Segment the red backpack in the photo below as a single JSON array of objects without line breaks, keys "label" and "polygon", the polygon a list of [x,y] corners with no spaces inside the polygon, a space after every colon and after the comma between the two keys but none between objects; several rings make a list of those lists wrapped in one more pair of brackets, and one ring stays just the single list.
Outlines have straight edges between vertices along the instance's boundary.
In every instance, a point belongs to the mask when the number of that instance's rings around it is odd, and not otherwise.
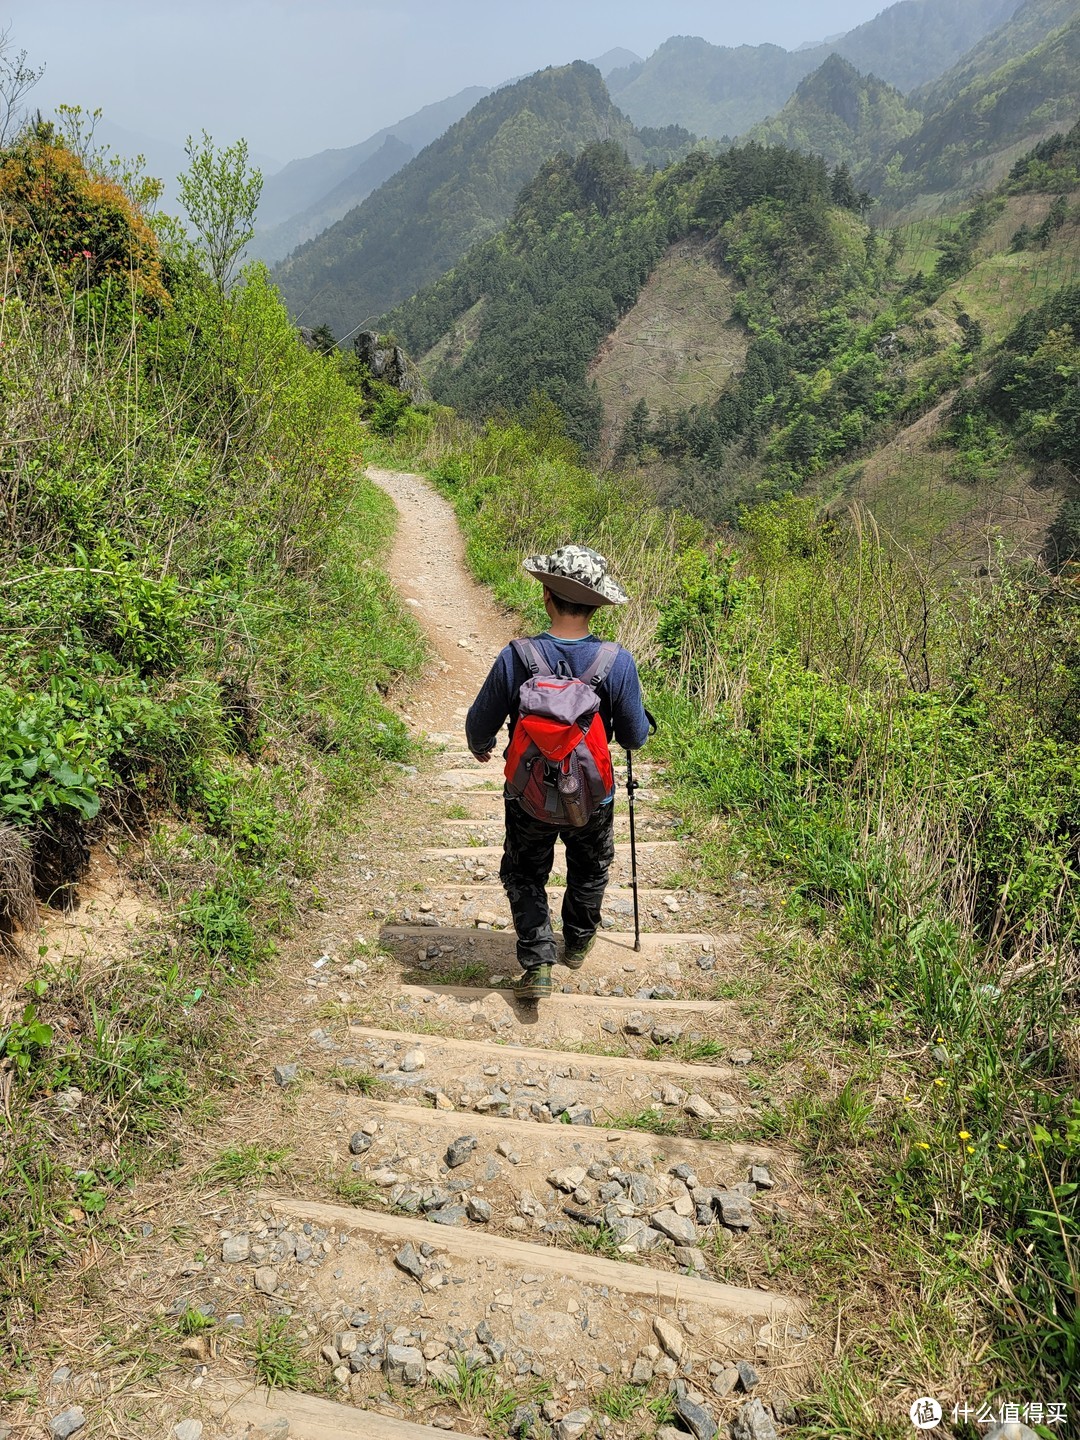
[{"label": "red backpack", "polygon": [[615,642],[603,642],[593,665],[581,678],[575,678],[562,661],[556,675],[531,639],[512,641],[513,649],[531,673],[519,690],[519,715],[507,753],[504,771],[509,791],[533,818],[558,826],[583,827],[613,789],[613,772],[606,732],[599,711],[599,690],[621,648]]}]

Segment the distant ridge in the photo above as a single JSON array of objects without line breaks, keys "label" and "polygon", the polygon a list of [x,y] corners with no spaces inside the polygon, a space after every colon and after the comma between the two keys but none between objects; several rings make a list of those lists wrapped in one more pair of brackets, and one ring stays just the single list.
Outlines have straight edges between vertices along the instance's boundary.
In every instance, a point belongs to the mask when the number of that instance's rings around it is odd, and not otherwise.
[{"label": "distant ridge", "polygon": [[902,0],[834,41],[792,52],[775,45],[721,47],[694,36],[671,37],[642,64],[613,72],[608,83],[614,100],[637,125],[660,126],[675,122],[698,134],[718,138],[739,135],[783,107],[800,81],[836,52],[864,73],[871,73],[904,92],[933,79],[1015,11],[1019,0]]},{"label": "distant ridge", "polygon": [[274,277],[294,314],[308,324],[327,322],[339,337],[357,328],[368,328],[390,309],[449,270],[473,243],[494,233],[511,213],[520,188],[534,177],[543,162],[559,151],[576,153],[595,140],[615,139],[626,145],[634,139],[631,125],[613,106],[598,69],[578,60],[569,66],[549,68],[488,95],[363,202],[318,237],[301,246],[274,270]]}]

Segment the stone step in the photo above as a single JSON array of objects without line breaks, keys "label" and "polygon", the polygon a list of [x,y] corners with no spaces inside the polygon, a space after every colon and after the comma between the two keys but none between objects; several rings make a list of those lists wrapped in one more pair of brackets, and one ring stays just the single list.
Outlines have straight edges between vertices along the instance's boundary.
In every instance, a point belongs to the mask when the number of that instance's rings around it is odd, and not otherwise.
[{"label": "stone step", "polygon": [[[711,998],[718,964],[725,971],[742,955],[742,935],[734,933],[711,937],[703,933],[643,933],[640,950],[635,952],[633,932],[600,931],[583,967],[572,971],[557,960],[553,980],[562,993],[647,997],[643,993],[664,986],[664,993],[678,999]],[[510,984],[519,973],[514,930],[472,930],[462,927],[388,926],[380,933],[380,946],[402,962],[402,977],[415,983]]]},{"label": "stone step", "polygon": [[[460,884],[482,883],[497,876],[503,853],[502,846],[427,847],[423,852],[424,874]],[[663,889],[666,882],[677,889],[681,848],[675,840],[638,841],[637,858],[639,889]],[[616,842],[614,859],[609,873],[611,890],[628,887],[632,878],[631,850],[627,842]],[[556,841],[553,866],[549,879],[549,885],[560,886],[566,882],[566,853],[561,843]]]},{"label": "stone step", "polygon": [[[417,899],[415,909],[429,904],[434,923],[453,924],[463,921],[507,927],[511,924],[509,908],[503,888],[496,878],[488,882],[465,882],[429,885]],[[687,927],[688,922],[696,929],[708,929],[723,907],[714,897],[670,887],[638,885],[638,897],[642,928],[667,933],[677,932]],[[605,929],[623,928],[633,917],[633,890],[629,885],[617,884],[608,887],[603,902],[602,923]],[[565,887],[549,883],[547,894],[553,918],[557,923]],[[404,905],[399,918],[402,923],[413,923],[414,906]]]},{"label": "stone step", "polygon": [[[614,1292],[619,1304],[632,1297],[650,1302],[651,1313],[678,1305],[696,1310],[711,1321],[710,1328],[722,1333],[718,1320],[799,1324],[804,1310],[798,1299],[767,1290],[735,1286],[643,1265],[631,1265],[597,1255],[574,1252],[454,1226],[436,1226],[424,1220],[261,1191],[255,1198],[256,1205],[300,1227],[307,1223],[340,1235],[350,1235],[372,1246],[380,1240],[395,1247],[431,1245],[455,1260],[482,1266],[488,1274],[497,1266],[505,1283],[512,1274],[541,1274],[576,1288],[597,1286]],[[346,1261],[338,1292],[353,1293],[370,1281],[372,1268],[356,1248],[349,1247],[335,1258]]]},{"label": "stone step", "polygon": [[[737,932],[711,935],[705,932],[643,932],[640,938],[641,949],[635,953],[633,931],[606,930],[598,932],[584,969],[595,972],[606,966],[634,966],[639,969],[648,962],[668,958],[688,961],[702,954],[737,957],[743,946],[743,937]],[[516,938],[512,931],[477,930],[470,927],[387,924],[380,933],[380,945],[398,954],[406,950],[413,954],[419,946],[438,946],[445,954],[464,954],[506,964],[514,961]]]},{"label": "stone step", "polygon": [[652,1038],[660,1028],[672,1041],[695,1035],[701,1039],[729,1041],[733,1049],[740,1047],[743,1016],[738,1003],[729,1000],[679,999],[647,1000],[643,998],[556,993],[538,1004],[518,1001],[511,988],[403,984],[398,987],[393,997],[370,1004],[368,1013],[387,1015],[406,1021],[413,1029],[431,1028],[453,1034],[483,1035],[573,1046],[591,1043],[601,1046],[615,1042],[632,1050],[656,1043]]},{"label": "stone step", "polygon": [[[632,1257],[646,1250],[661,1267],[688,1268],[699,1274],[717,1274],[717,1238],[722,1236],[724,1265],[739,1263],[731,1248],[774,1217],[790,1219],[789,1167],[770,1149],[629,1130],[534,1122],[433,1110],[372,1099],[313,1099],[312,1114],[324,1132],[336,1127],[342,1135],[337,1174],[344,1182],[368,1181],[397,1211],[436,1214],[438,1223],[483,1227],[485,1231],[574,1246],[574,1228],[584,1225],[588,1232],[604,1225],[617,1237],[622,1253]],[[715,1208],[714,1191],[727,1195],[727,1212]],[[675,1242],[699,1250],[692,1256],[675,1254]],[[666,1218],[654,1229],[652,1219],[658,1213]]]},{"label": "stone step", "polygon": [[[410,1049],[421,1048],[427,1057],[423,1072],[412,1083],[419,1087],[445,1075],[474,1075],[485,1066],[512,1067],[519,1080],[538,1076],[540,1085],[550,1087],[555,1080],[575,1086],[593,1083],[599,1096],[618,1094],[618,1081],[626,1081],[626,1097],[638,1100],[666,1082],[705,1093],[718,1088],[729,1090],[743,1083],[738,1069],[714,1062],[697,1063],[671,1058],[647,1059],[637,1056],[613,1055],[600,1052],[576,1054],[511,1042],[492,1049],[490,1042],[425,1032],[409,1032],[349,1023],[349,1042],[359,1040],[400,1056]],[[642,1092],[634,1096],[634,1085]]]},{"label": "stone step", "polygon": [[[511,1118],[530,1127],[567,1116],[571,1124],[650,1127],[650,1133],[697,1136],[728,1125],[754,1123],[756,1113],[743,1067],[720,1062],[737,1051],[724,1044],[718,1055],[704,1046],[702,1062],[682,1059],[683,1051],[664,1045],[653,1046],[654,1060],[633,1052],[652,1041],[627,1041],[621,1048],[631,1053],[576,1053],[517,1043],[492,1045],[490,1037],[469,1040],[451,1034],[392,1030],[350,1023],[339,1048],[346,1063],[333,1067],[339,1083],[349,1091],[349,1070],[375,1078],[379,1096],[420,1107],[450,1104],[463,1121],[474,1115],[491,1115],[498,1121]],[[316,1072],[326,1063],[312,1057]]]},{"label": "stone step", "polygon": [[469,1440],[478,1433],[472,1429],[436,1427],[390,1417],[371,1410],[299,1392],[250,1386],[242,1381],[207,1380],[203,1392],[204,1402],[227,1434],[246,1424],[265,1427],[282,1418],[288,1421],[288,1440],[433,1440],[439,1436]]}]

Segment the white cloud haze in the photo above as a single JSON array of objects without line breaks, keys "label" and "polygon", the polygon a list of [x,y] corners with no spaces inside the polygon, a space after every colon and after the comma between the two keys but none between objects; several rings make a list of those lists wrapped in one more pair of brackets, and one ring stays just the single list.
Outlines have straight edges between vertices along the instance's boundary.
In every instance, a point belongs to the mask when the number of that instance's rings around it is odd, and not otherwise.
[{"label": "white cloud haze", "polygon": [[48,69],[32,99],[46,112],[61,102],[102,109],[113,124],[176,144],[205,127],[222,144],[243,134],[254,151],[284,161],[329,147],[353,144],[425,105],[471,85],[493,85],[544,66],[597,55],[619,45],[646,56],[671,34],[696,34],[721,45],[770,42],[792,47],[860,24],[882,9],[886,0],[764,0],[754,5],[717,0],[647,0],[551,0],[536,8],[507,0],[396,0],[378,5],[355,0],[195,0],[173,5],[147,0],[101,0],[94,5],[65,0],[0,0],[0,26],[10,27],[11,44]]}]

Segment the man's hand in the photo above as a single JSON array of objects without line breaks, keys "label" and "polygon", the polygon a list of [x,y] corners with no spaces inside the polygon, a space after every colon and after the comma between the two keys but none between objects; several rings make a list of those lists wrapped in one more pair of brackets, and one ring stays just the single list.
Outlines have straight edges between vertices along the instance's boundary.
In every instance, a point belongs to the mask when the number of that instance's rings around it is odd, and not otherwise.
[{"label": "man's hand", "polygon": [[486,764],[491,760],[493,751],[490,749],[483,752],[472,752],[474,758],[480,763]]}]

